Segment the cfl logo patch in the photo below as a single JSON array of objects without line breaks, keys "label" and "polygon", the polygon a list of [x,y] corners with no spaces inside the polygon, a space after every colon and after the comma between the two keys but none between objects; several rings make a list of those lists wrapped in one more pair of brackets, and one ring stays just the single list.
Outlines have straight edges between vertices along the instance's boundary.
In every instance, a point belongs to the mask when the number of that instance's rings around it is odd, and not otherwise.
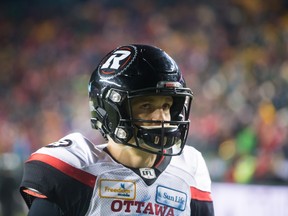
[{"label": "cfl logo patch", "polygon": [[136,57],[137,51],[136,47],[132,46],[125,46],[118,48],[106,56],[101,63],[98,69],[98,72],[101,78],[108,79],[114,78],[115,77],[124,73],[126,69],[130,66],[135,59]]},{"label": "cfl logo patch", "polygon": [[148,179],[152,179],[156,178],[155,170],[151,168],[140,168],[139,171],[140,171],[140,175],[144,178]]}]

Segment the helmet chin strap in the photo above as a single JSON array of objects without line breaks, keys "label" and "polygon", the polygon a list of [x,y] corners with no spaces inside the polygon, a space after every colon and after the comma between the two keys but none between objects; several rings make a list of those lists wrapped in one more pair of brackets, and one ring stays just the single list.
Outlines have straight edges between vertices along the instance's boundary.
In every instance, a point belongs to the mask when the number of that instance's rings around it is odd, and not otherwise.
[{"label": "helmet chin strap", "polygon": [[167,150],[172,149],[173,145],[180,146],[181,146],[181,138],[179,138],[179,133],[178,126],[174,125],[164,124],[160,125],[138,126],[137,125],[137,130],[135,140],[134,141],[136,146],[144,150],[146,150],[152,153],[161,154],[165,153]]},{"label": "helmet chin strap", "polygon": [[[152,153],[156,153],[155,154],[159,153],[159,149],[154,148],[145,143],[146,142],[142,139],[137,139],[137,143],[134,137],[132,137],[128,143],[129,143],[129,146],[125,145],[128,147],[134,148],[138,146],[139,147],[141,147],[137,149],[144,151],[142,150],[147,150]],[[150,129],[155,128],[161,128],[158,126],[147,126],[146,128]]]},{"label": "helmet chin strap", "polygon": [[[163,127],[160,125],[151,125],[149,126],[141,126],[142,128],[149,129],[160,129]],[[164,124],[164,128],[175,128],[176,130],[177,126],[176,125],[172,125]]]},{"label": "helmet chin strap", "polygon": [[[133,138],[133,142],[130,142],[128,143],[132,145],[128,147],[135,148],[132,146],[138,146],[141,148],[136,148],[142,151],[144,150],[148,150],[150,153],[154,153],[156,154],[160,152],[159,149],[154,148],[151,146],[150,146],[143,141],[145,140],[140,139],[142,140],[138,140],[138,144],[137,145],[135,141]],[[163,148],[163,152],[166,152],[165,148],[164,150]]]},{"label": "helmet chin strap", "polygon": [[156,149],[150,146],[144,142],[145,141],[141,139],[141,141],[140,139],[138,145],[142,148],[149,150],[156,153],[159,152],[159,149]]}]

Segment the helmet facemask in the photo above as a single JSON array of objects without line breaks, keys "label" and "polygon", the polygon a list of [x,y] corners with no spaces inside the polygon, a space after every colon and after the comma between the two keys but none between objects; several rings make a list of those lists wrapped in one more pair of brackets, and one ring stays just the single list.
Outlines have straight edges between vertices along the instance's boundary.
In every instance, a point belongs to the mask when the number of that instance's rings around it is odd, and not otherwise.
[{"label": "helmet facemask", "polygon": [[[137,148],[150,153],[162,155],[180,155],[186,142],[189,126],[189,114],[192,97],[191,89],[185,88],[149,88],[147,89],[128,92],[115,89],[110,89],[107,93],[104,100],[106,104],[105,110],[110,110],[109,113],[105,119],[110,119],[109,115],[115,116],[111,119],[112,122],[108,120],[106,124],[100,126],[105,129],[104,134],[108,134],[114,141],[114,142],[123,144]],[[157,120],[151,120],[137,119],[133,118],[132,100],[136,98],[146,97],[147,96],[169,96],[173,98],[173,103],[170,109],[171,120],[167,121]],[[115,122],[115,118],[119,120],[116,126]],[[109,103],[109,109],[107,106]]]}]

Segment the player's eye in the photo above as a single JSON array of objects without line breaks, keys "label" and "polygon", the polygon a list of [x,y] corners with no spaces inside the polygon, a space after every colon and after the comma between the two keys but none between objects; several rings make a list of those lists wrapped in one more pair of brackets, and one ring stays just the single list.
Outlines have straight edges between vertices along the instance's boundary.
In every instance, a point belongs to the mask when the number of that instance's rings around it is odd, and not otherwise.
[{"label": "player's eye", "polygon": [[152,109],[152,105],[149,103],[145,103],[141,104],[140,108],[144,110],[151,110]]},{"label": "player's eye", "polygon": [[166,104],[163,104],[162,109],[165,111],[171,110],[170,109],[172,105],[173,104],[168,103],[164,103]]}]

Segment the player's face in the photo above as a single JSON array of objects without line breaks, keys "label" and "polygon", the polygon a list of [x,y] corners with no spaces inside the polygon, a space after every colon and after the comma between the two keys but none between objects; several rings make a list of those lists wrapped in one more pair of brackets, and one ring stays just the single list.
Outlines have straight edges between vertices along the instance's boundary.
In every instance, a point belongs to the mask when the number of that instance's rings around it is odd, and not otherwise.
[{"label": "player's face", "polygon": [[[142,97],[134,98],[132,101],[132,107],[133,117],[134,119],[164,121],[169,121],[171,120],[170,109],[173,103],[173,98],[170,96],[144,96]],[[142,123],[141,126],[155,126],[160,125],[160,123]]]}]

